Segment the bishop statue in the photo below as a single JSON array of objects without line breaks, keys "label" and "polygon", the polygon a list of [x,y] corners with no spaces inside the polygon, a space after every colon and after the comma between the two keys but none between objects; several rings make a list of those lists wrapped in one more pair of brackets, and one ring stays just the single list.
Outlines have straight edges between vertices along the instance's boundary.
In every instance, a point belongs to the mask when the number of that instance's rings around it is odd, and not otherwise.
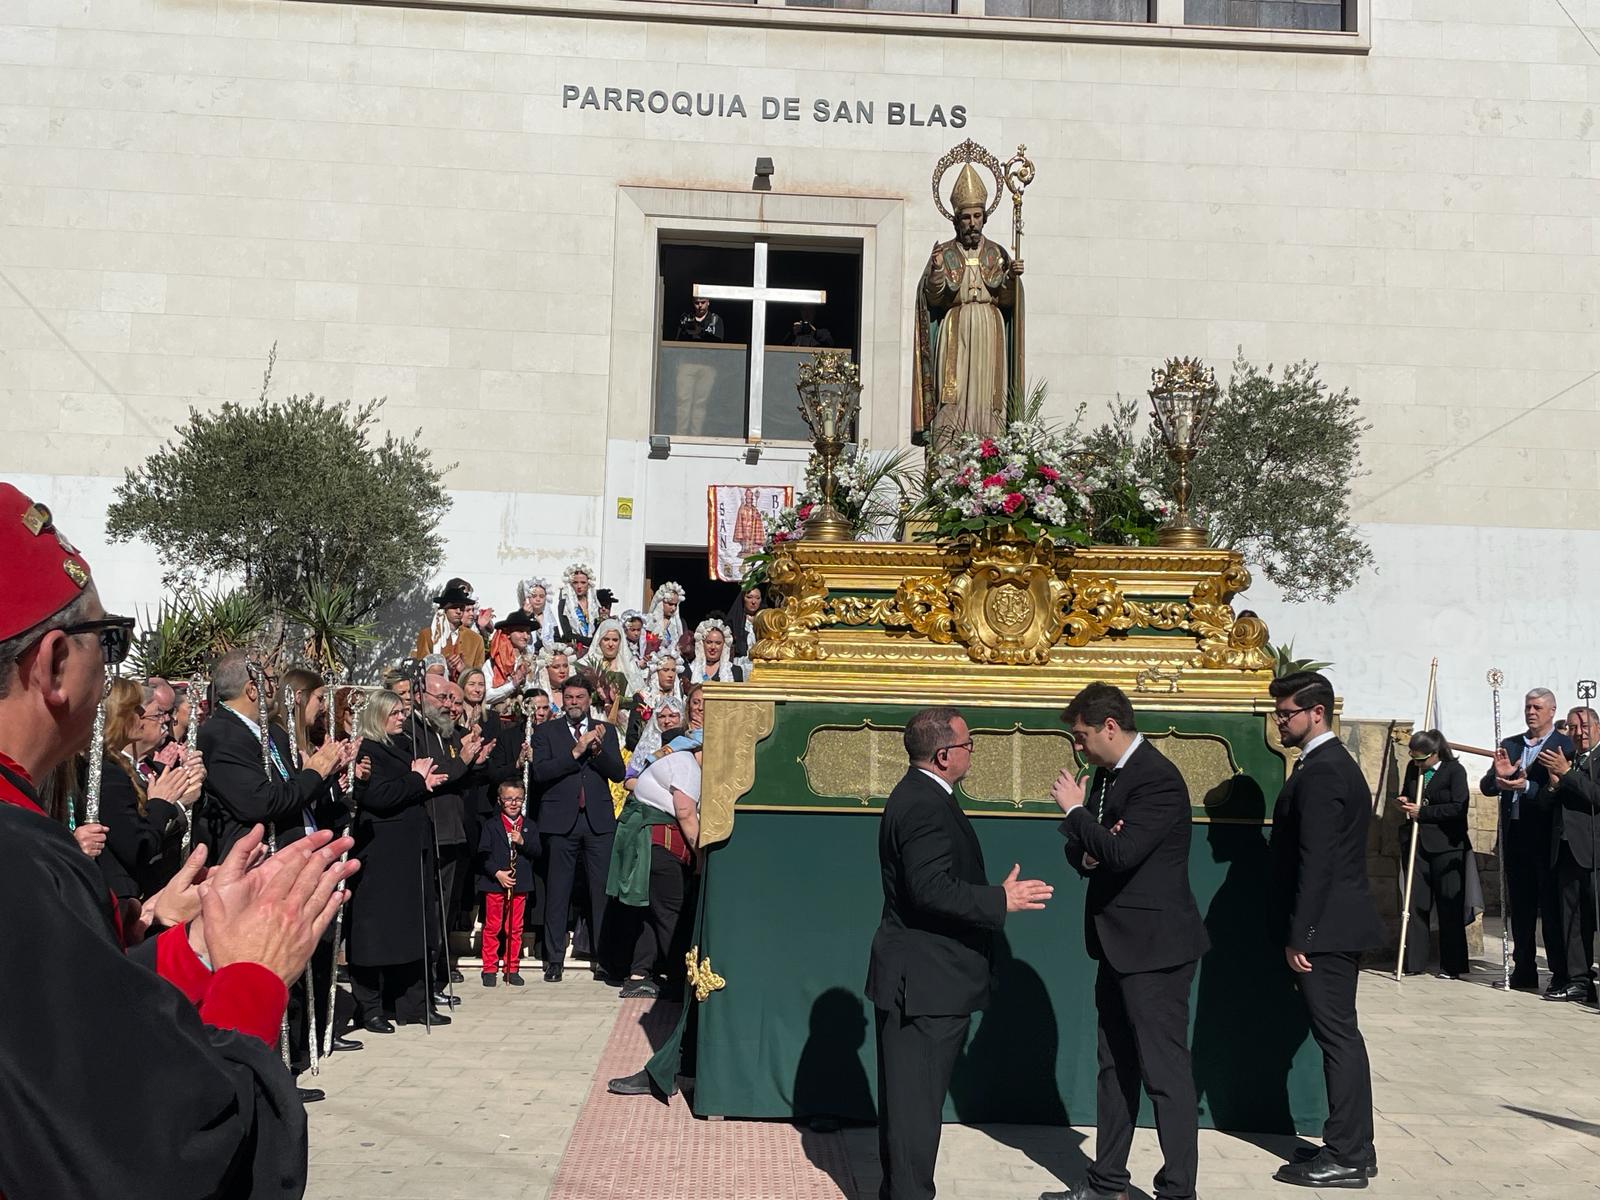
[{"label": "bishop statue", "polygon": [[1005,428],[1008,393],[1019,372],[1023,310],[1022,261],[983,234],[990,208],[985,185],[970,161],[963,164],[951,194],[950,214],[956,237],[935,245],[918,286],[912,433],[936,451],[962,432],[988,436]]}]

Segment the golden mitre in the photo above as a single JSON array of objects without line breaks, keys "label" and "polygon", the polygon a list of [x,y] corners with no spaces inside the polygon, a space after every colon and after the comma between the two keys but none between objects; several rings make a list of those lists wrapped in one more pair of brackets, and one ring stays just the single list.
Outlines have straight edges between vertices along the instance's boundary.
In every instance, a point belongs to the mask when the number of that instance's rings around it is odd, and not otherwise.
[{"label": "golden mitre", "polygon": [[974,208],[987,209],[987,193],[981,178],[970,162],[963,164],[951,194],[951,211],[958,214],[963,208]]}]

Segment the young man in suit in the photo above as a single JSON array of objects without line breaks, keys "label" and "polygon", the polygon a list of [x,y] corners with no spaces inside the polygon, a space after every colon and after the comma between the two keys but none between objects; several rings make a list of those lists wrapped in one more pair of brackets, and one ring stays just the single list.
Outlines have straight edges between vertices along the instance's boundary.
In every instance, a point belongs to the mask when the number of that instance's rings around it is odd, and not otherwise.
[{"label": "young man in suit", "polygon": [[1329,1113],[1320,1151],[1282,1166],[1274,1176],[1278,1181],[1312,1187],[1364,1187],[1376,1171],[1370,1063],[1357,1021],[1356,1000],[1360,953],[1384,944],[1386,934],[1371,896],[1365,864],[1372,794],[1358,765],[1331,730],[1334,691],[1325,676],[1304,670],[1278,678],[1268,688],[1276,706],[1272,715],[1284,746],[1302,751],[1275,804],[1271,840],[1277,913],[1282,921],[1284,954],[1307,1007],[1313,1036],[1323,1054]]},{"label": "young man in suit", "polygon": [[1154,1180],[1156,1200],[1194,1200],[1198,1157],[1197,1101],[1188,1043],[1190,994],[1197,963],[1210,944],[1188,881],[1192,813],[1186,785],[1178,769],[1137,732],[1132,704],[1120,689],[1096,681],[1076,696],[1062,714],[1076,745],[1096,771],[1087,786],[1069,768],[1058,777],[1051,794],[1066,815],[1062,823],[1067,861],[1088,881],[1084,929],[1088,954],[1099,963],[1095,992],[1098,1017],[1097,1154],[1083,1181],[1069,1191],[1045,1194],[1044,1200],[1126,1199],[1130,1181],[1127,1162],[1138,1112],[1141,1082],[1152,1101],[1165,1164]]},{"label": "young man in suit", "polygon": [[1536,928],[1541,922],[1551,977],[1547,994],[1556,999],[1570,987],[1562,938],[1555,851],[1558,841],[1548,767],[1539,758],[1544,750],[1558,751],[1569,760],[1576,754],[1568,737],[1554,729],[1556,700],[1550,689],[1536,688],[1526,694],[1524,706],[1527,733],[1508,737],[1498,747],[1493,763],[1479,785],[1484,796],[1499,795],[1503,858],[1513,951],[1512,989],[1538,991]]},{"label": "young man in suit", "polygon": [[544,938],[546,983],[561,980],[568,937],[568,916],[578,857],[582,854],[589,893],[592,942],[597,954],[596,975],[604,974],[599,963],[607,881],[616,822],[609,784],[623,780],[625,771],[616,728],[591,717],[592,686],[582,673],[566,679],[561,692],[563,712],[533,730],[530,776],[539,786],[537,829],[547,849],[547,889]]},{"label": "young man in suit", "polygon": [[[1595,872],[1600,860],[1600,757],[1593,752],[1600,735],[1600,719],[1593,708],[1581,707],[1568,713],[1568,730],[1575,746],[1575,758],[1552,746],[1541,751],[1536,761],[1547,769],[1554,821],[1551,854],[1557,878],[1561,938],[1567,988],[1547,991],[1544,999],[1596,1004],[1596,985],[1591,973],[1596,925]],[[1558,970],[1552,959],[1552,974]]]},{"label": "young man in suit", "polygon": [[952,792],[971,765],[972,742],[966,722],[954,708],[930,708],[913,715],[903,734],[910,767],[886,800],[880,824],[879,853],[885,901],[880,926],[873,939],[865,992],[876,1008],[880,1158],[883,1172],[879,1200],[930,1200],[935,1195],[934,1170],[941,1130],[941,1112],[956,1058],[964,1046],[971,1013],[985,1007],[989,993],[991,942],[1009,912],[1042,909],[1053,888],[1038,880],[1020,880],[1016,865],[1001,885],[988,885],[979,839]]}]

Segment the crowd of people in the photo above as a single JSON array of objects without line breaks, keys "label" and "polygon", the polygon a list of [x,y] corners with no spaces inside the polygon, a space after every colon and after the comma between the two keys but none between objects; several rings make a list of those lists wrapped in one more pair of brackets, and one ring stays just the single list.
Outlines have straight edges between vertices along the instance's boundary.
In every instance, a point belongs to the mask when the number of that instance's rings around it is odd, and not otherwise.
[{"label": "crowd of people", "polygon": [[478,947],[482,985],[521,987],[525,939],[547,983],[560,983],[571,958],[630,998],[680,993],[696,871],[703,682],[744,680],[762,594],[744,591],[726,616],[685,628],[683,586],[664,582],[646,610],[617,611],[615,598],[581,562],[566,570],[559,592],[541,577],[523,581],[505,618],[478,604],[467,580],[451,578],[435,598],[435,616],[417,635],[413,655],[369,684],[334,684],[316,668],[279,665],[244,647],[219,656],[197,695],[183,682],[113,676],[107,684],[98,746],[61,762],[40,784],[40,802],[93,864],[126,925],[180,875],[191,844],[221,862],[258,829],[264,846],[279,852],[315,832],[349,840],[348,858],[359,866],[338,919],[326,928],[290,989],[274,1046],[294,1073],[302,1102],[323,1098],[305,1074],[319,1073],[328,1054],[362,1049],[354,1033],[389,1034],[400,1024],[446,1027],[463,1001],[460,953]]}]

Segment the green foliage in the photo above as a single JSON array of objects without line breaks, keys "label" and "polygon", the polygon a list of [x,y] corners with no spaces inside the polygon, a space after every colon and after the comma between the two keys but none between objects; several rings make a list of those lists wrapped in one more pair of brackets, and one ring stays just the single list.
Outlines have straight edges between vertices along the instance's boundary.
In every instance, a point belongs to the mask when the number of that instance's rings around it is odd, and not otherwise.
[{"label": "green foliage", "polygon": [[317,580],[306,580],[303,585],[300,601],[285,610],[285,616],[298,627],[303,639],[303,655],[323,672],[347,667],[353,662],[357,648],[373,644],[377,639],[374,623],[361,620],[353,590],[344,584],[327,584]]},{"label": "green foliage", "polygon": [[1294,656],[1293,641],[1272,647],[1274,659],[1273,674],[1277,678],[1302,671],[1321,671],[1333,666],[1331,662],[1316,661],[1309,659],[1296,659]]},{"label": "green foliage", "polygon": [[[1234,362],[1232,380],[1220,401],[1192,472],[1195,511],[1206,521],[1215,544],[1240,550],[1250,566],[1264,574],[1290,601],[1331,600],[1348,588],[1373,561],[1373,555],[1349,516],[1352,485],[1362,474],[1359,439],[1370,426],[1359,414],[1359,399],[1345,389],[1335,393],[1317,376],[1317,366],[1303,361],[1285,367],[1279,377],[1248,362],[1241,352]],[[1161,476],[1170,495],[1176,469],[1163,461]],[[1165,459],[1152,429],[1148,453]]]},{"label": "green foliage", "polygon": [[181,680],[197,673],[208,676],[213,659],[230,649],[256,646],[271,623],[271,612],[259,598],[242,589],[204,594],[185,593],[181,597],[163,601],[153,617],[147,614],[144,626],[136,636],[131,658],[135,674]]},{"label": "green foliage", "polygon": [[179,587],[211,572],[239,576],[252,594],[276,610],[301,605],[308,584],[349,590],[352,618],[364,617],[437,565],[442,545],[435,529],[450,502],[418,431],[406,439],[376,432],[380,398],[356,406],[309,395],[269,400],[270,358],[260,398],[253,404],[226,403],[205,413],[194,408],[174,439],[125,476],[108,514],[107,531],[113,541],[139,537],[152,542],[175,567],[165,582]]}]

